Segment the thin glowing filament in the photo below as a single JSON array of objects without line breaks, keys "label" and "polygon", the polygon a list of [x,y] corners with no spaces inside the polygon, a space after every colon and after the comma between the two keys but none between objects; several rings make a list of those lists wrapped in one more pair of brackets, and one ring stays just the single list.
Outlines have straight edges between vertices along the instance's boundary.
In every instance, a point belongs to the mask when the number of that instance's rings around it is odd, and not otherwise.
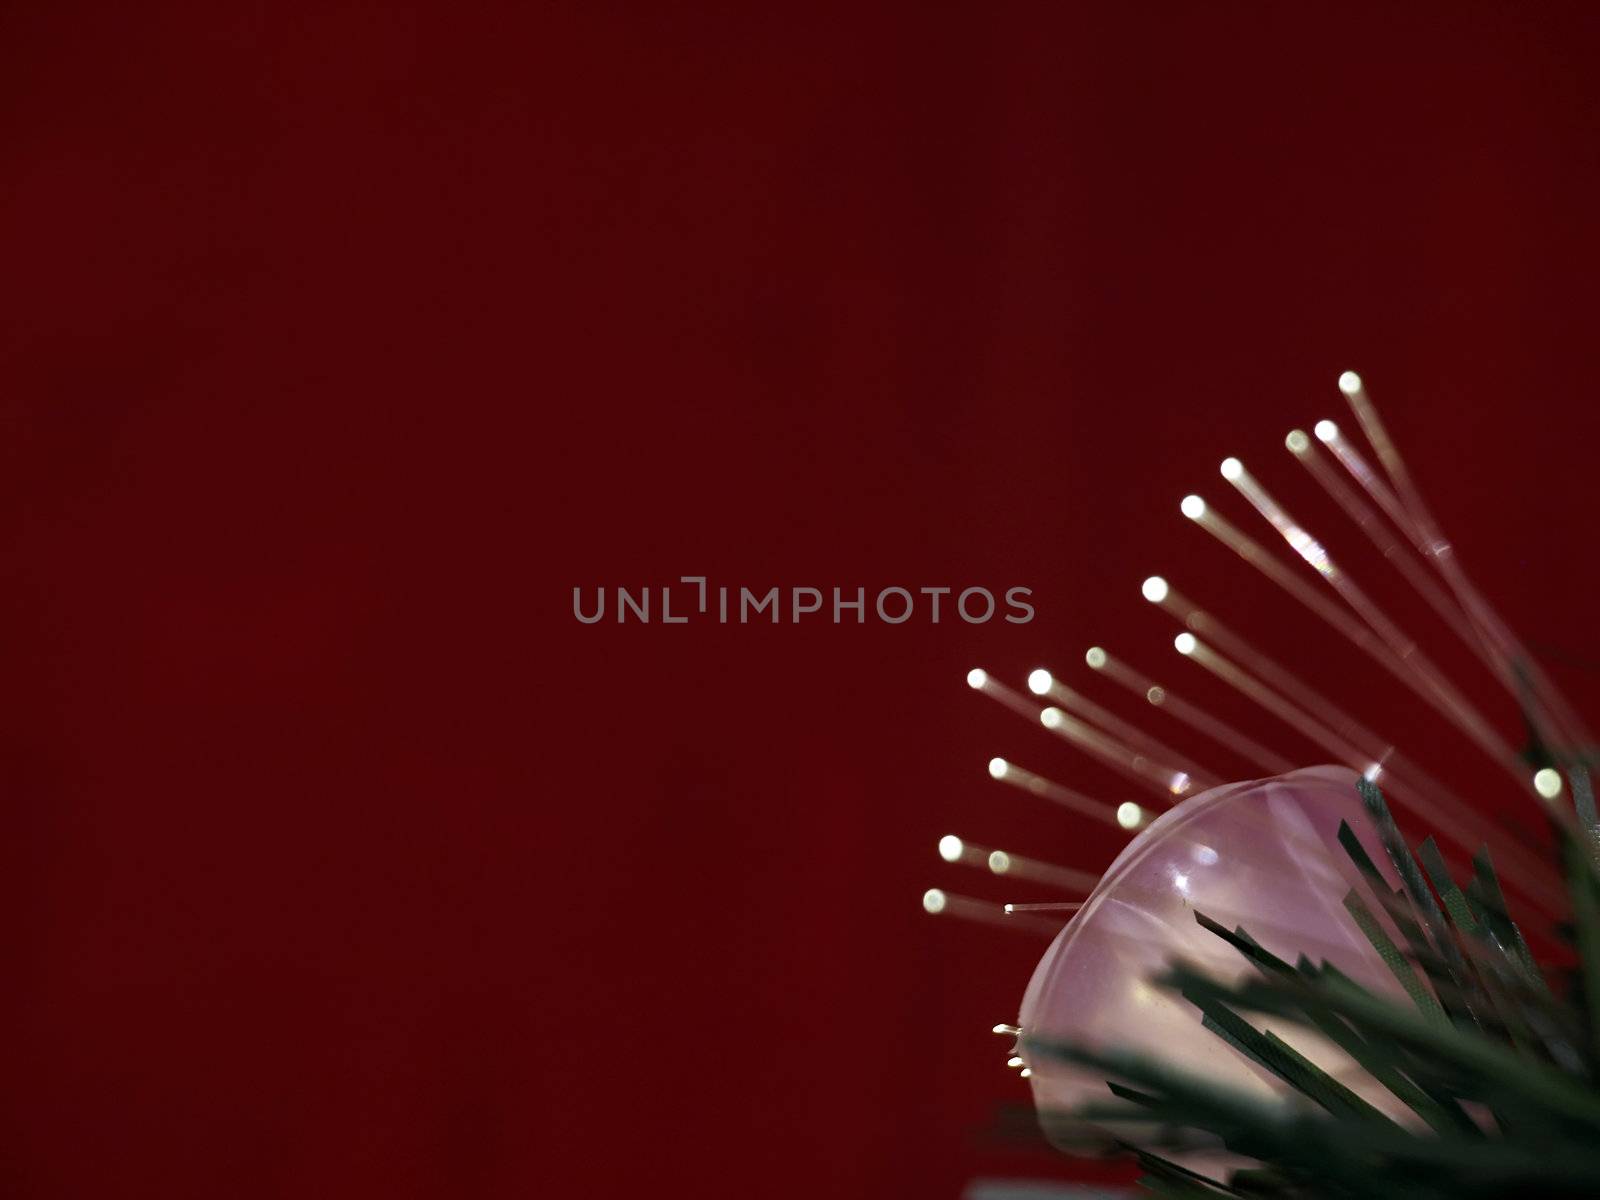
[{"label": "thin glowing filament", "polygon": [[[1436,528],[1423,528],[1332,421],[1323,420],[1315,426],[1316,437],[1328,446],[1340,463],[1413,543],[1420,554],[1442,575],[1466,616],[1482,653],[1486,654],[1503,686],[1517,698],[1520,707],[1529,714],[1541,736],[1551,745],[1579,746],[1591,743],[1582,721],[1463,572],[1448,543]],[[1377,414],[1368,402],[1367,411],[1375,422]]]},{"label": "thin glowing filament", "polygon": [[[1179,635],[1180,652],[1351,767],[1373,779],[1381,777],[1387,794],[1469,855],[1487,841],[1497,841],[1505,879],[1552,912],[1559,911],[1565,899],[1562,889],[1546,883],[1547,865],[1524,854],[1518,846],[1505,844],[1472,808],[1442,790],[1430,779],[1404,764],[1391,748],[1373,757],[1338,733],[1189,634]],[[1426,782],[1421,789],[1409,782],[1407,775]],[[1433,800],[1440,796],[1450,807]]]},{"label": "thin glowing filament", "polygon": [[[1462,720],[1422,675],[1407,669],[1384,642],[1347,613],[1292,573],[1255,541],[1207,508],[1192,519],[1323,619],[1415,693],[1460,725]],[[1325,573],[1330,564],[1319,544],[1307,550],[1308,560]],[[1469,733],[1475,745],[1483,746],[1483,737],[1488,736],[1485,726],[1476,737]],[[1488,751],[1504,768],[1512,769],[1503,757]],[[1527,787],[1523,774],[1513,771],[1520,785]],[[1169,606],[1172,596],[1164,597],[1163,606]]]},{"label": "thin glowing filament", "polygon": [[1058,866],[1006,851],[969,842],[955,835],[944,835],[938,846],[940,857],[947,862],[983,868],[992,874],[1024,879],[1072,892],[1086,892],[1092,890],[1099,880],[1098,874]]},{"label": "thin glowing filament", "polygon": [[1559,736],[1568,752],[1593,743],[1582,720],[1461,568],[1449,543],[1429,510],[1359,377],[1349,372],[1350,380],[1341,377],[1341,389],[1398,494],[1409,523],[1401,522],[1401,528],[1411,530],[1420,551],[1435,564],[1489,648],[1504,664],[1503,680],[1534,717],[1549,740]]},{"label": "thin glowing filament", "polygon": [[1491,669],[1497,669],[1491,656],[1475,634],[1460,609],[1444,588],[1420,566],[1405,541],[1395,536],[1381,518],[1319,453],[1310,438],[1300,430],[1293,430],[1286,439],[1286,444],[1296,459],[1435,612]]},{"label": "thin glowing filament", "polygon": [[1531,697],[1522,686],[1518,665],[1530,674],[1536,670],[1529,655],[1461,569],[1454,556],[1453,547],[1438,528],[1358,376],[1349,371],[1340,378],[1340,389],[1389,478],[1387,485],[1331,421],[1319,422],[1315,431],[1341,462],[1444,578],[1473,627],[1485,651],[1500,665],[1497,674],[1541,727],[1552,722],[1546,706],[1557,708],[1568,732],[1584,738],[1582,724],[1547,678],[1541,674]]},{"label": "thin glowing filament", "polygon": [[[1187,629],[1211,640],[1227,655],[1243,663],[1248,671],[1268,682],[1278,693],[1297,697],[1304,708],[1316,710],[1325,725],[1341,739],[1356,746],[1371,764],[1385,764],[1387,773],[1385,785],[1403,804],[1407,796],[1417,796],[1417,790],[1458,812],[1479,831],[1478,841],[1497,840],[1488,826],[1477,823],[1473,808],[1409,759],[1389,741],[1368,728],[1301,679],[1249,644],[1245,639],[1162,580],[1155,603],[1177,619]],[[1538,881],[1546,877],[1547,863],[1522,855],[1518,874],[1507,871],[1507,880],[1520,883],[1523,893],[1540,895],[1548,911],[1561,911],[1558,894]]]},{"label": "thin glowing filament", "polygon": [[1205,790],[1223,779],[1220,774],[1196,766],[1183,755],[1065,685],[1051,675],[1045,694],[1059,704],[1078,713],[1137,751],[1155,760],[1171,764],[1189,776],[1194,790]]},{"label": "thin glowing filament", "polygon": [[1389,744],[1302,680],[1255,648],[1242,637],[1173,588],[1166,587],[1158,604],[1188,629],[1212,641],[1228,655],[1241,661],[1253,673],[1267,680],[1279,691],[1304,698],[1308,706],[1316,709],[1341,736],[1363,747],[1376,761],[1391,749]]},{"label": "thin glowing filament", "polygon": [[1037,720],[1040,707],[1017,692],[996,681],[993,676],[980,669],[976,669],[968,673],[967,680],[970,686],[1031,721]]},{"label": "thin glowing filament", "polygon": [[1051,706],[1040,713],[1040,722],[1048,729],[1124,775],[1152,789],[1170,804],[1174,804],[1192,790],[1191,782],[1185,773],[1154,761],[1058,709]]},{"label": "thin glowing filament", "polygon": [[1428,553],[1419,531],[1397,497],[1384,481],[1371,467],[1333,421],[1321,420],[1314,427],[1316,438],[1329,448],[1337,460],[1399,528],[1413,541],[1424,554]]},{"label": "thin glowing filament", "polygon": [[[1118,818],[1116,808],[1106,802],[1098,801],[1003,759],[992,759],[988,770],[992,778],[1049,800],[1072,811],[1119,828],[1128,828]],[[1138,824],[1148,823],[1142,818]]]},{"label": "thin glowing filament", "polygon": [[1207,506],[1190,519],[1336,629],[1344,636],[1417,690],[1423,687],[1395,663],[1382,642],[1334,603],[1288,569],[1277,557]]},{"label": "thin glowing filament", "polygon": [[1342,737],[1335,731],[1238,667],[1190,634],[1181,634],[1177,640],[1180,652],[1268,711],[1353,769],[1364,771],[1372,766],[1373,758],[1360,747]]},{"label": "thin glowing filament", "polygon": [[1283,537],[1290,547],[1325,579],[1389,649],[1397,663],[1385,657],[1379,659],[1458,727],[1479,749],[1504,767],[1523,788],[1529,786],[1526,773],[1513,750],[1500,739],[1486,720],[1404,632],[1331,558],[1321,543],[1299,524],[1237,460],[1228,460],[1234,469],[1224,473],[1231,483]]},{"label": "thin glowing filament", "polygon": [[[1505,629],[1495,636],[1499,619],[1484,601],[1475,617],[1462,609],[1480,602],[1457,564],[1438,559],[1429,552],[1434,545],[1419,531],[1415,532],[1403,513],[1399,525],[1447,577],[1453,572],[1461,579],[1453,594],[1445,589],[1413,558],[1404,539],[1396,537],[1371,506],[1326,462],[1303,432],[1295,430],[1285,439],[1289,450],[1441,618],[1478,657],[1529,714],[1547,744],[1587,744],[1581,722],[1567,710],[1563,713],[1564,700]],[[1348,472],[1358,480],[1369,481],[1368,495],[1381,496],[1385,490],[1352,446],[1343,439],[1332,422],[1319,423],[1318,435],[1334,449]],[[1514,664],[1525,664],[1532,694]],[[1386,509],[1393,518],[1400,505],[1390,496]],[[1552,737],[1555,727],[1563,732]]]},{"label": "thin glowing filament", "polygon": [[1340,389],[1394,487],[1401,504],[1416,529],[1425,535],[1434,524],[1419,491],[1412,482],[1402,459],[1370,400],[1359,377],[1347,372],[1352,379],[1341,377]]},{"label": "thin glowing filament", "polygon": [[1053,937],[1059,932],[1059,924],[1026,915],[1008,916],[1000,905],[949,892],[939,888],[929,888],[922,895],[923,911],[930,915],[955,918]]},{"label": "thin glowing filament", "polygon": [[1149,703],[1209,737],[1243,759],[1271,774],[1283,774],[1294,769],[1294,764],[1220,720],[1137,672],[1099,647],[1095,669],[1101,671],[1115,682],[1142,697]]}]

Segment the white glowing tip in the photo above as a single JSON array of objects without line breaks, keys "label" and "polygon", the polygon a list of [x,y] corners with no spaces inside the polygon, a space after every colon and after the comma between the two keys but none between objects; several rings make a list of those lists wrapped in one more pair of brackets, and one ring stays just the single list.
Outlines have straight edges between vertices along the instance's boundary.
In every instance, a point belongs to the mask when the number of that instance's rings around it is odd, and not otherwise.
[{"label": "white glowing tip", "polygon": [[1010,869],[1011,863],[1010,857],[1006,852],[999,850],[993,850],[988,857],[988,866],[992,873],[999,874],[1004,874]]},{"label": "white glowing tip", "polygon": [[1197,641],[1191,633],[1185,632],[1177,635],[1174,640],[1174,646],[1179,653],[1187,656],[1193,653],[1197,646]]},{"label": "white glowing tip", "polygon": [[1107,655],[1103,648],[1097,646],[1088,648],[1085,655],[1085,661],[1091,669],[1100,670],[1106,665]]},{"label": "white glowing tip", "polygon": [[1048,728],[1055,728],[1062,722],[1063,714],[1058,708],[1050,707],[1043,710],[1040,715],[1041,722]]},{"label": "white glowing tip", "polygon": [[974,669],[967,672],[966,681],[969,686],[976,689],[980,689],[984,687],[988,680],[988,675],[983,669]]},{"label": "white glowing tip", "polygon": [[1309,439],[1303,430],[1294,429],[1285,438],[1286,447],[1295,454],[1301,454],[1309,448]]},{"label": "white glowing tip", "polygon": [[1562,781],[1559,772],[1551,768],[1543,768],[1536,773],[1533,778],[1534,787],[1540,796],[1546,799],[1551,799],[1560,794],[1562,787]]},{"label": "white glowing tip", "polygon": [[997,780],[1005,778],[1009,770],[1009,763],[1001,757],[993,757],[988,764],[988,770],[991,777]]},{"label": "white glowing tip", "polygon": [[1339,376],[1338,387],[1345,396],[1352,396],[1362,390],[1363,384],[1360,376],[1352,371],[1345,371]]},{"label": "white glowing tip", "polygon": [[1145,579],[1141,586],[1142,595],[1148,601],[1154,603],[1160,603],[1166,599],[1169,591],[1169,587],[1166,580],[1159,576],[1152,576]]},{"label": "white glowing tip", "polygon": [[1052,686],[1053,679],[1049,671],[1042,669],[1034,669],[1027,678],[1027,685],[1030,691],[1037,695],[1046,694]]},{"label": "white glowing tip", "polygon": [[947,900],[945,893],[941,889],[931,888],[923,894],[922,903],[925,911],[930,914],[937,914],[943,912],[946,906]]},{"label": "white glowing tip", "polygon": [[1220,464],[1220,472],[1225,479],[1231,481],[1237,480],[1243,475],[1244,471],[1242,464],[1237,458],[1229,457]]},{"label": "white glowing tip", "polygon": [[1317,422],[1314,428],[1314,434],[1322,442],[1329,443],[1335,440],[1339,435],[1338,427],[1333,421],[1325,419]]},{"label": "white glowing tip", "polygon": [[1180,510],[1184,516],[1192,520],[1198,520],[1205,515],[1207,507],[1205,502],[1199,495],[1191,494],[1184,497],[1180,504]]},{"label": "white glowing tip", "polygon": [[1383,771],[1383,767],[1381,763],[1372,763],[1362,773],[1364,778],[1369,782],[1375,782],[1379,778]]},{"label": "white glowing tip", "polygon": [[964,844],[960,838],[954,835],[946,835],[938,842],[938,850],[941,858],[948,862],[956,862],[960,860],[964,851]]},{"label": "white glowing tip", "polygon": [[1143,813],[1139,805],[1132,802],[1124,802],[1116,809],[1116,819],[1122,828],[1130,830],[1137,828],[1143,822]]}]

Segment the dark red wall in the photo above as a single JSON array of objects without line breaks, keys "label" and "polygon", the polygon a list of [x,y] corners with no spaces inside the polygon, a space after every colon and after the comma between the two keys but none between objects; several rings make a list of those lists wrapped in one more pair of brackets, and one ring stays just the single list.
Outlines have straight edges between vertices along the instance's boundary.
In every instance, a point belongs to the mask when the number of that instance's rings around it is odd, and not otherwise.
[{"label": "dark red wall", "polygon": [[[1171,654],[1170,627],[1136,593],[1154,569],[1300,667],[1458,784],[1527,825],[1528,812],[1395,687],[1180,519],[1176,501],[1197,488],[1253,529],[1214,471],[1230,452],[1319,527],[1512,733],[1516,716],[1342,525],[1280,447],[1287,428],[1339,413],[1335,374],[1361,369],[1471,566],[1594,713],[1594,484],[1600,19],[1593,5],[486,6],[54,5],[0,17],[3,644],[9,1035],[4,1191],[27,1197],[955,1196],[970,1174],[1067,1172],[1054,1157],[995,1148],[981,1133],[998,1103],[1023,1099],[987,1026],[1013,1016],[1039,943],[923,917],[924,886],[1029,900],[937,862],[934,841],[950,831],[1087,869],[1105,864],[1117,843],[985,778],[999,752],[1112,799],[1125,788],[961,685],[976,663],[1014,682],[1042,662],[1078,680],[1083,647],[1097,641],[1238,720],[1249,714]],[[1031,625],[579,626],[570,588],[664,583],[686,573],[737,586],[1032,586],[1039,615]],[[1299,760],[1321,756],[1260,720],[1251,725]]]}]

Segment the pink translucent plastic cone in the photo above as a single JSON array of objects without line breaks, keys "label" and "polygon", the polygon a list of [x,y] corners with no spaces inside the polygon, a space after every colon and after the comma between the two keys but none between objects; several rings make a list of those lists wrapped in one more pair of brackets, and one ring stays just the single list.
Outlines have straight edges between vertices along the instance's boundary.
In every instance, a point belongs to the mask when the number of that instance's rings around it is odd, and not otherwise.
[{"label": "pink translucent plastic cone", "polygon": [[[1336,837],[1345,820],[1384,867],[1381,843],[1356,791],[1357,774],[1345,768],[1316,766],[1266,780],[1226,785],[1187,800],[1154,821],[1120,853],[1079,912],[1055,939],[1029,981],[1019,1017],[1025,1036],[1141,1051],[1171,1066],[1266,1098],[1293,1090],[1201,1026],[1200,1014],[1183,998],[1149,983],[1175,958],[1182,958],[1226,982],[1258,973],[1236,950],[1195,922],[1196,909],[1230,929],[1240,926],[1269,950],[1292,963],[1303,954],[1315,962],[1328,961],[1359,984],[1384,994],[1401,992],[1398,983],[1344,908],[1343,898],[1360,877]],[[1149,1125],[1092,1128],[1062,1120],[1059,1114],[1111,1098],[1102,1074],[1025,1052],[1036,1104],[1048,1135],[1081,1149],[1102,1134],[1140,1145],[1152,1137]],[[1252,1024],[1273,1030],[1301,1052],[1385,1110],[1402,1117],[1405,1111],[1334,1046],[1297,1025],[1251,1014]]]}]

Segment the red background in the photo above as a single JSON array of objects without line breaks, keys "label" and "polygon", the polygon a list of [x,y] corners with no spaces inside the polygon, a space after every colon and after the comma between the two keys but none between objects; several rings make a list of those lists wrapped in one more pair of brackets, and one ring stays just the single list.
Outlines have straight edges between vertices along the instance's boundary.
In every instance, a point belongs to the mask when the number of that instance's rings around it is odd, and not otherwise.
[{"label": "red background", "polygon": [[[1197,488],[1254,531],[1214,464],[1236,452],[1412,624],[1511,733],[1515,716],[1336,518],[1280,447],[1285,430],[1338,412],[1337,371],[1360,368],[1474,572],[1579,691],[1594,687],[1592,463],[1600,23],[1593,5],[852,6],[104,6],[10,6],[0,26],[4,572],[10,1043],[4,1188],[12,1196],[954,1196],[972,1174],[1067,1175],[1066,1162],[986,1137],[996,1104],[1023,1098],[987,1026],[1011,1018],[1041,942],[923,916],[924,886],[1018,900],[933,855],[945,831],[1084,868],[1104,865],[1117,843],[985,778],[997,752],[1113,800],[1122,784],[961,685],[975,663],[1014,683],[1042,662],[1079,681],[1083,646],[1096,641],[1309,762],[1321,756],[1243,709],[1166,649],[1173,628],[1136,596],[1152,569],[1295,664],[1492,807],[1504,789],[1386,680],[1177,517],[1177,498]],[[686,573],[735,586],[1032,586],[1032,625],[578,626],[571,587],[662,585]]]}]

